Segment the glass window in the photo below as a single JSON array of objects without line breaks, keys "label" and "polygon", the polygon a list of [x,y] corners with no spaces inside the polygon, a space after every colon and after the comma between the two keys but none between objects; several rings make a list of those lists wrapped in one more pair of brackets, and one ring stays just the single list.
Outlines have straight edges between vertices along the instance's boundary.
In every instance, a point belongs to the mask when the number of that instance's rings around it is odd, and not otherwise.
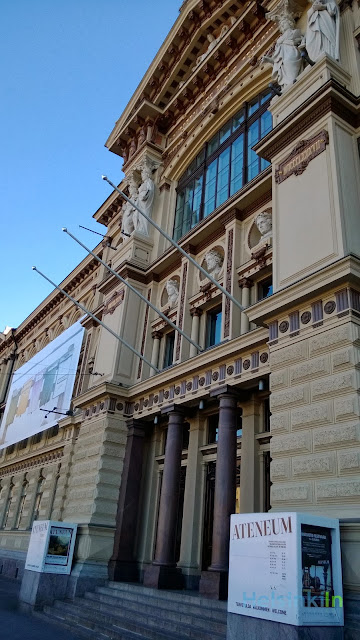
[{"label": "glass window", "polygon": [[258,290],[259,300],[261,300],[273,294],[273,289],[272,278],[270,277],[260,282],[258,286]]},{"label": "glass window", "polygon": [[165,345],[164,360],[163,367],[165,368],[172,365],[173,363],[174,350],[175,340],[175,331],[172,332],[167,334],[165,340]]},{"label": "glass window", "polygon": [[252,148],[262,138],[268,134],[272,127],[272,116],[267,110],[271,97],[269,92],[265,91],[237,112],[235,116],[220,129],[195,158],[179,182],[174,229],[174,238],[178,240],[203,219],[209,215],[218,207],[269,166],[269,162],[259,157]]},{"label": "glass window", "polygon": [[205,344],[206,348],[213,346],[220,343],[221,339],[221,330],[222,312],[221,308],[217,308],[208,312],[207,317],[206,335],[206,339]]}]

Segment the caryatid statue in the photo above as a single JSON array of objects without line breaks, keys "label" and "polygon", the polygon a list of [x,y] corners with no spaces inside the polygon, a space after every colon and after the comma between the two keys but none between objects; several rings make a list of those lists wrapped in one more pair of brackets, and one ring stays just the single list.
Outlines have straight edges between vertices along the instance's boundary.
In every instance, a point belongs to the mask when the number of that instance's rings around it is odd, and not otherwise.
[{"label": "caryatid statue", "polygon": [[307,27],[305,37],[305,44],[309,58],[315,62],[324,53],[339,61],[339,44],[340,22],[340,15],[339,8],[335,0],[312,0],[312,6],[309,10],[307,16]]},{"label": "caryatid statue", "polygon": [[261,241],[272,237],[272,213],[269,211],[264,211],[259,213],[255,219],[255,223],[261,235]]},{"label": "caryatid statue", "polygon": [[283,91],[293,85],[302,69],[302,58],[301,53],[298,48],[302,41],[302,35],[300,29],[296,29],[294,11],[291,10],[291,3],[284,1],[277,10],[271,13],[265,14],[268,19],[278,22],[278,24],[281,35],[276,42],[274,52],[272,56],[263,56],[262,61],[272,64],[273,68],[273,80],[279,84]]},{"label": "caryatid statue", "polygon": [[[134,223],[134,215],[136,210],[129,202],[125,201],[122,208],[122,232],[126,237],[130,236],[133,232],[135,228]],[[128,182],[129,194],[129,198],[136,204],[138,204],[138,187],[133,175],[132,174]]]},{"label": "caryatid statue", "polygon": [[[142,211],[149,217],[151,217],[155,193],[155,184],[152,178],[152,174],[153,168],[151,164],[148,160],[145,160],[141,167],[141,176],[142,182],[139,186],[137,204]],[[134,214],[133,222],[135,230],[144,235],[149,236],[148,225],[148,221],[135,209]]]}]

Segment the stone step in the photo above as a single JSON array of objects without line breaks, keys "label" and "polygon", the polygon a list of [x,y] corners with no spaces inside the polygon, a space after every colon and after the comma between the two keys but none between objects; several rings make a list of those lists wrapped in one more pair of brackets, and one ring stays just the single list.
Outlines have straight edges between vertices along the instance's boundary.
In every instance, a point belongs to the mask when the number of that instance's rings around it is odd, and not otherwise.
[{"label": "stone step", "polygon": [[[77,633],[80,628],[83,636],[98,640],[138,640],[183,640],[188,637],[183,635],[158,628],[150,627],[143,622],[135,621],[133,616],[132,621],[126,619],[115,621],[114,617],[100,615],[95,611],[90,619],[88,610],[84,614],[78,606],[76,612],[70,612],[70,603],[62,601],[63,611],[54,607],[44,607],[44,613],[63,626],[68,623],[73,632]],[[213,635],[208,635],[208,640],[212,640]],[[199,636],[193,635],[194,638]]]},{"label": "stone step", "polygon": [[79,604],[68,602],[55,601],[54,606],[44,609],[46,613],[49,613],[49,609],[60,611],[62,617],[66,620],[72,620],[90,628],[94,628],[94,626],[101,628],[110,623],[112,628],[136,632],[148,638],[156,640],[158,638],[195,638],[198,640],[224,640],[225,633],[218,633],[212,630],[211,632],[200,629],[188,624],[186,620],[183,622],[173,622],[156,615],[156,609],[155,608],[152,615],[143,615],[140,610],[137,616],[131,611],[127,611],[119,609],[115,612],[113,606],[101,605],[101,609],[85,606],[84,600]]},{"label": "stone step", "polygon": [[163,597],[159,594],[159,597],[150,597],[140,591],[136,593],[124,591],[118,591],[105,587],[97,587],[96,593],[90,592],[85,593],[85,597],[94,600],[98,598],[105,603],[109,598],[109,604],[121,606],[131,606],[131,608],[137,608],[147,606],[154,608],[154,606],[164,611],[174,611],[178,613],[190,614],[199,617],[210,618],[217,621],[226,623],[226,609],[206,606],[200,604],[199,598],[193,597],[189,603],[184,601],[180,598],[174,600]]},{"label": "stone step", "polygon": [[33,615],[41,621],[45,622],[64,629],[79,637],[85,640],[147,640],[146,637],[134,632],[122,630],[121,632],[113,632],[109,629],[107,634],[102,628],[102,631],[91,629],[87,626],[85,626],[66,620],[62,617],[60,612],[57,614],[51,607],[51,613],[46,613],[42,611],[34,611]]},{"label": "stone step", "polygon": [[199,629],[208,630],[210,625],[214,632],[226,635],[226,616],[220,611],[221,619],[216,619],[197,608],[193,609],[190,605],[182,605],[183,612],[176,608],[176,605],[172,603],[171,608],[166,606],[166,600],[164,606],[155,608],[153,603],[141,603],[137,601],[115,598],[99,592],[95,593],[86,593],[84,598],[75,598],[74,603],[80,606],[88,606],[91,610],[95,609],[106,612],[112,615],[116,615],[117,611],[121,611],[121,614],[130,616],[136,612],[141,612],[142,615],[154,615],[168,621],[178,623],[191,625]]},{"label": "stone step", "polygon": [[108,588],[120,593],[131,593],[135,595],[146,595],[155,600],[160,600],[180,602],[190,604],[198,604],[202,609],[222,611],[227,612],[227,603],[223,601],[217,601],[202,597],[198,592],[181,591],[173,590],[160,590],[133,583],[112,582],[108,581],[104,588]]}]

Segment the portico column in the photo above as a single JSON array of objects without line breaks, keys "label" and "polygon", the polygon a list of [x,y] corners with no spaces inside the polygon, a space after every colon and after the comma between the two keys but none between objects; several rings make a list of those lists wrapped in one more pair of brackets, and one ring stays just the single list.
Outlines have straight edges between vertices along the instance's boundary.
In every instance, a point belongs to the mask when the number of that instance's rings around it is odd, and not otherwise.
[{"label": "portico column", "polygon": [[126,447],[117,512],[113,554],[108,565],[109,579],[117,581],[135,581],[139,580],[138,567],[134,555],[134,549],[135,533],[137,524],[143,460],[143,447],[145,432],[145,423],[139,420],[131,420],[127,422],[128,430]]},{"label": "portico column", "polygon": [[[154,367],[158,367],[159,360],[160,342],[162,337],[162,333],[159,331],[154,331],[152,334],[153,341],[152,350],[151,363]],[[153,376],[155,374],[155,370],[151,368],[150,369],[149,376]]]},{"label": "portico column", "polygon": [[[247,278],[243,278],[239,281],[239,285],[242,289],[242,299],[241,303],[244,308],[250,307],[250,290],[252,285],[252,281]],[[245,313],[241,313],[241,335],[245,334],[245,333],[249,332],[250,326],[248,317]]]},{"label": "portico column", "polygon": [[[190,313],[192,317],[191,338],[194,342],[199,343],[199,338],[200,318],[202,314],[202,310],[198,308],[190,309]],[[190,344],[190,358],[196,356],[198,352],[196,348],[193,344]]]},{"label": "portico column", "polygon": [[225,386],[212,394],[219,397],[219,423],[216,468],[212,549],[212,559],[211,564],[207,571],[202,572],[200,583],[200,592],[209,597],[216,599],[227,599],[228,566],[230,519],[230,515],[234,513],[236,494],[236,467],[237,445],[237,394],[229,387]]},{"label": "portico column", "polygon": [[182,409],[173,405],[164,409],[162,413],[168,413],[169,417],[162,482],[158,522],[155,558],[151,566],[144,573],[144,585],[159,588],[173,588],[177,589],[182,587],[182,578],[181,571],[176,568],[175,555],[175,542],[180,482],[183,429],[183,414]]}]

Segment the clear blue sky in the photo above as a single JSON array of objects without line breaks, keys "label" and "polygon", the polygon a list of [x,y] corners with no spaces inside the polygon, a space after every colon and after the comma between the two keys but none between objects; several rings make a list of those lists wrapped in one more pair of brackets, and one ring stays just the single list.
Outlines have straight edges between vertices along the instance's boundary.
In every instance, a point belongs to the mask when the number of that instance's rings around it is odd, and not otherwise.
[{"label": "clear blue sky", "polygon": [[107,138],[178,15],[181,0],[17,0],[1,3],[0,18],[2,24],[0,50],[1,97],[0,102],[0,196],[1,252],[0,332],[7,326],[17,327],[46,296],[52,288],[30,268],[34,264],[56,282],[60,282],[85,255],[84,251],[60,230],[65,225],[91,247],[97,245],[97,236],[78,228],[80,224],[105,233],[105,229],[92,219],[92,215],[111,192],[109,186],[100,179],[104,172],[115,182],[120,181],[122,160],[103,147]]}]

